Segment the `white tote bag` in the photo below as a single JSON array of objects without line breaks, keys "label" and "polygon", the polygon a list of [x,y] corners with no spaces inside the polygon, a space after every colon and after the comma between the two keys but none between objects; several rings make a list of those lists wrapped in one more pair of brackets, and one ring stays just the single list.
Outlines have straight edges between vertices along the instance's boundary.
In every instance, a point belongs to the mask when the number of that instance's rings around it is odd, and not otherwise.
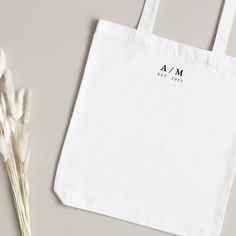
[{"label": "white tote bag", "polygon": [[147,0],[137,29],[113,23],[103,20],[99,20],[90,51],[82,83],[61,155],[54,186],[55,191],[64,204],[143,225],[178,235],[189,236],[215,236],[220,234],[224,216],[236,165],[236,58],[225,55],[226,47],[233,21],[236,7],[236,0],[226,0],[222,14],[213,50],[209,51],[173,41],[151,34],[159,0]]}]

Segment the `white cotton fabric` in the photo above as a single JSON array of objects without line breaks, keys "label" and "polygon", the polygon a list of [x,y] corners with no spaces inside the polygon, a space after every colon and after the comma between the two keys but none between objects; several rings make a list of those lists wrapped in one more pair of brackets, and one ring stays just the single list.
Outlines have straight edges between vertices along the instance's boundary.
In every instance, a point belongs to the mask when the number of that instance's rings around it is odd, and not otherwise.
[{"label": "white cotton fabric", "polygon": [[55,181],[55,191],[65,205],[103,214],[182,236],[213,236],[220,235],[236,164],[236,58],[224,55],[236,7],[236,0],[227,0],[224,7],[213,51],[204,50],[166,39],[152,34],[153,23],[159,3],[159,0],[147,0],[138,28],[136,29],[102,20],[98,23],[90,51],[83,79],[61,155]]}]

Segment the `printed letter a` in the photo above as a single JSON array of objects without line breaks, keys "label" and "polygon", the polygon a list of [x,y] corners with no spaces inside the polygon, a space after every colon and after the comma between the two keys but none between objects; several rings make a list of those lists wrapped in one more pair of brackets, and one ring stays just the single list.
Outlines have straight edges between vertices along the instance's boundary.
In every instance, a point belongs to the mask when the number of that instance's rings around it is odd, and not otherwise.
[{"label": "printed letter a", "polygon": [[166,72],[167,70],[167,68],[165,64],[161,69],[161,70]]}]

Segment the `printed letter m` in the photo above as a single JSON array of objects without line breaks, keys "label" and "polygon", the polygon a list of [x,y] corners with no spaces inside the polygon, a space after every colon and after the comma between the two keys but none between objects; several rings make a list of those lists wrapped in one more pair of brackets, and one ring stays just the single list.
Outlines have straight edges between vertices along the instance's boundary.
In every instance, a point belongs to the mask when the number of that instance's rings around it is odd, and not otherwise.
[{"label": "printed letter m", "polygon": [[181,76],[183,76],[183,71],[185,70],[176,69],[176,73],[174,74]]}]

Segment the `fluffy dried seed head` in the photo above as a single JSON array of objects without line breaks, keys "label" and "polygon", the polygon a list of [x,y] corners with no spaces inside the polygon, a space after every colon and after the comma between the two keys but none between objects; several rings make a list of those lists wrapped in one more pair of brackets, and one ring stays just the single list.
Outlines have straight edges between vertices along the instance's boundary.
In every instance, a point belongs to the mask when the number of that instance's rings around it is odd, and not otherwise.
[{"label": "fluffy dried seed head", "polygon": [[11,130],[11,133],[12,131],[15,135],[16,131],[16,121],[10,116],[7,117],[7,118],[9,125],[9,126]]},{"label": "fluffy dried seed head", "polygon": [[23,89],[21,89],[17,91],[16,102],[17,115],[17,119],[20,119],[22,117],[23,113],[24,105],[24,101],[25,89],[21,88]]},{"label": "fluffy dried seed head", "polygon": [[8,114],[12,116],[13,118],[13,119],[17,120],[18,116],[17,118],[17,110],[15,98],[15,93],[9,93],[8,91],[7,98],[7,102]]},{"label": "fluffy dried seed head", "polygon": [[2,107],[0,104],[0,123],[3,123],[5,118]]},{"label": "fluffy dried seed head", "polygon": [[1,91],[0,98],[0,106],[1,104],[2,111],[5,117],[6,115],[6,105],[5,98],[2,92]]},{"label": "fluffy dried seed head", "polygon": [[21,131],[21,135],[17,138],[16,142],[18,155],[21,162],[24,163],[27,157],[28,141],[28,136],[29,136],[27,132],[26,133],[25,129],[22,129]]},{"label": "fluffy dried seed head", "polygon": [[6,69],[6,60],[5,55],[3,51],[3,50],[0,49],[0,78],[1,78]]},{"label": "fluffy dried seed head", "polygon": [[0,86],[2,90],[4,97],[4,98],[6,102],[6,107],[7,113],[11,115],[14,119],[17,119],[17,113],[15,95],[15,87],[12,81],[12,77],[11,74],[9,70],[6,70],[2,77],[0,81],[1,86]]},{"label": "fluffy dried seed head", "polygon": [[24,107],[23,116],[22,120],[24,124],[27,124],[29,120],[30,116],[30,111],[32,96],[32,92],[29,88],[25,93],[24,100]]},{"label": "fluffy dried seed head", "polygon": [[1,88],[2,88],[4,92],[10,90],[14,89],[14,86],[12,80],[12,75],[10,71],[8,70],[6,70],[3,74],[1,78]]},{"label": "fluffy dried seed head", "polygon": [[2,125],[3,129],[3,132],[6,143],[7,144],[9,144],[11,136],[11,131],[8,120],[6,118],[3,123],[3,127]]}]

